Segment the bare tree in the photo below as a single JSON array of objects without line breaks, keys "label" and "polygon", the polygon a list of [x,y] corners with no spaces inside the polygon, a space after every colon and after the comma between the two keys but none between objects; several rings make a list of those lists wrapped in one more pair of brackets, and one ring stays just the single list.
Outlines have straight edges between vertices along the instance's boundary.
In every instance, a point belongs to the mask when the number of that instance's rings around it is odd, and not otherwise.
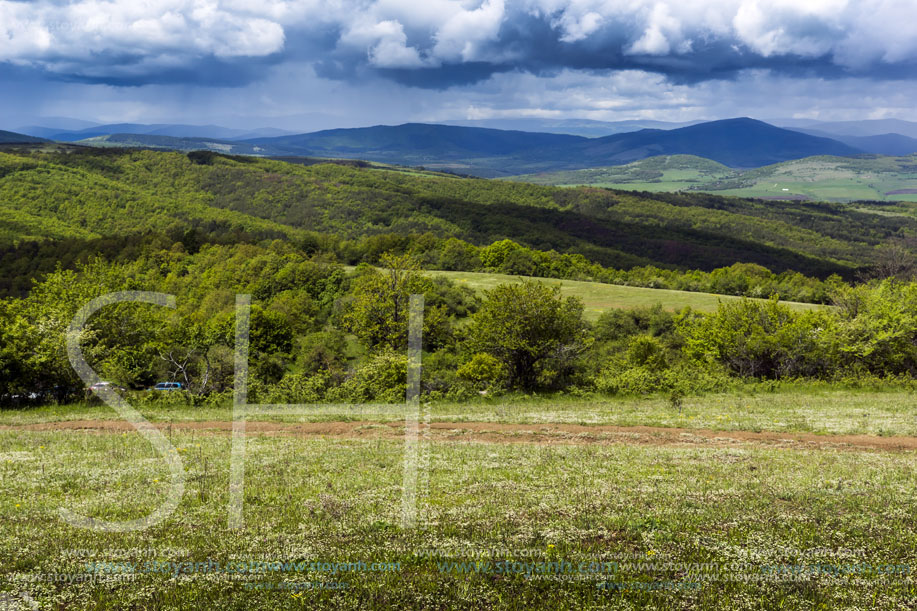
[{"label": "bare tree", "polygon": [[877,248],[875,254],[875,261],[870,274],[870,278],[895,278],[907,281],[917,279],[917,258],[915,254],[917,250],[917,238],[908,237],[889,240]]}]

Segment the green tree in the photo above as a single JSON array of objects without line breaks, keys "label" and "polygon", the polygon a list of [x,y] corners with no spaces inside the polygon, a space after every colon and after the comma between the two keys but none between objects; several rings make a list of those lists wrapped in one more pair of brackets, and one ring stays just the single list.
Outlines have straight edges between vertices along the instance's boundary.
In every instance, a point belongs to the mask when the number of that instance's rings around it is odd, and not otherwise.
[{"label": "green tree", "polygon": [[[394,255],[386,253],[380,259],[386,269],[383,273],[369,267],[354,281],[352,301],[343,317],[343,327],[353,333],[371,349],[388,349],[400,351],[406,347],[407,340],[410,300],[410,295],[432,293],[434,285],[430,279],[423,276],[416,260],[407,255]],[[423,331],[425,343],[442,341],[442,336],[448,332],[448,319],[445,306],[434,306],[425,309]]]},{"label": "green tree", "polygon": [[481,309],[475,314],[468,331],[470,349],[474,352],[488,353],[500,360],[508,369],[510,386],[529,390],[539,385],[539,373],[544,372],[547,361],[552,360],[562,368],[580,354],[586,343],[586,328],[583,319],[583,303],[575,297],[561,298],[559,287],[551,287],[536,281],[527,280],[521,283],[503,284],[486,293]]},{"label": "green tree", "polygon": [[836,319],[833,314],[819,311],[797,312],[773,299],[763,302],[744,299],[720,304],[716,313],[698,318],[683,318],[679,325],[679,331],[685,338],[684,352],[690,357],[702,362],[720,362],[741,377],[781,378],[803,376],[816,376],[827,372],[837,364]]}]

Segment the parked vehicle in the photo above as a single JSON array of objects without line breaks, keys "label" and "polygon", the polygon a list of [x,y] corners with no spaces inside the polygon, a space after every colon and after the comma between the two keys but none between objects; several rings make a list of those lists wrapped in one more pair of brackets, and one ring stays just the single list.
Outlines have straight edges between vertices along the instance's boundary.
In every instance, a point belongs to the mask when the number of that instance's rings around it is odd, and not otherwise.
[{"label": "parked vehicle", "polygon": [[176,382],[162,382],[157,384],[151,389],[154,391],[166,391],[183,390],[183,384]]}]

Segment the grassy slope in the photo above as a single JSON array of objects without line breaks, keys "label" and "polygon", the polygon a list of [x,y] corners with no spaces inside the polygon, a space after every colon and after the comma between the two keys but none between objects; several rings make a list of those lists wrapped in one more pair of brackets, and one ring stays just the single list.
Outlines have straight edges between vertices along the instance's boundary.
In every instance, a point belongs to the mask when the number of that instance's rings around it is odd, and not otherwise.
[{"label": "grassy slope", "polygon": [[519,176],[511,179],[546,185],[588,185],[655,192],[668,192],[687,189],[744,197],[782,197],[794,195],[828,201],[874,200],[879,201],[917,201],[917,194],[886,194],[892,191],[917,188],[917,156],[905,157],[866,157],[854,159],[824,156],[785,162],[747,171],[735,171],[709,160],[690,156],[657,157],[621,166]]},{"label": "grassy slope", "polygon": [[694,185],[734,175],[735,170],[714,161],[691,155],[670,155],[653,157],[624,165],[600,167],[566,171],[524,175],[508,178],[534,184],[566,186],[587,185],[599,187],[668,192]]},{"label": "grassy slope", "polygon": [[[585,306],[585,314],[588,319],[595,320],[603,311],[613,308],[622,308],[627,309],[661,303],[666,310],[679,310],[687,306],[702,311],[715,311],[720,301],[729,301],[741,298],[732,296],[661,289],[623,286],[589,282],[535,278],[552,285],[559,285],[563,295],[580,297]],[[502,283],[521,281],[523,277],[506,275],[467,272],[433,271],[431,275],[444,276],[462,285],[470,287],[478,291],[489,290]],[[821,307],[816,305],[788,302],[791,307],[802,309],[813,309]]]}]

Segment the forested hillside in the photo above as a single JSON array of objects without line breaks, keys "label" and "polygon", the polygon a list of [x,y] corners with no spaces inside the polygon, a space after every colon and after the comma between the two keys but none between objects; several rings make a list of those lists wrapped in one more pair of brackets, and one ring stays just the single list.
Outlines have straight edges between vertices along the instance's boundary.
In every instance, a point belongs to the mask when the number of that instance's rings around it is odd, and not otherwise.
[{"label": "forested hillside", "polygon": [[[253,395],[269,401],[389,401],[404,395],[406,295],[425,294],[425,391],[431,397],[465,398],[508,389],[586,390],[613,393],[691,393],[722,389],[743,378],[894,376],[913,372],[917,356],[896,357],[912,338],[913,309],[888,309],[900,299],[909,299],[914,286],[890,279],[853,288],[839,275],[914,278],[912,242],[917,220],[867,213],[839,204],[772,203],[698,194],[636,194],[595,188],[568,189],[452,176],[421,170],[357,163],[295,163],[195,152],[122,151],[45,145],[0,152],[0,262],[4,271],[0,304],[0,402],[75,399],[82,388],[67,360],[63,331],[80,305],[102,293],[119,290],[156,290],[176,295],[181,305],[172,313],[129,306],[114,308],[93,322],[92,361],[107,379],[136,390],[161,379],[178,380],[193,392],[184,401],[224,401],[231,386],[232,309],[236,292],[253,295]],[[477,295],[463,277],[428,276],[423,269],[556,278],[774,299],[770,302],[724,301],[711,316],[664,306],[645,295],[635,310],[586,311],[583,301],[537,282],[501,283]],[[776,299],[838,305],[808,311],[785,308]],[[522,354],[506,339],[528,335],[538,354]]]},{"label": "forested hillside", "polygon": [[[428,242],[453,238],[480,247],[505,239],[537,251],[578,254],[601,266],[625,269],[649,265],[671,269],[708,271],[738,263],[755,263],[778,273],[792,271],[823,278],[835,272],[849,279],[873,264],[883,245],[915,235],[917,221],[908,217],[864,213],[840,204],[749,201],[703,194],[637,194],[594,188],[566,189],[501,181],[465,178],[354,163],[306,165],[201,152],[188,153],[60,148],[52,151],[13,147],[0,154],[0,244],[8,282],[28,285],[30,274],[98,252],[128,260],[128,253],[152,242],[156,248],[180,243],[191,252],[204,243],[252,243],[267,239],[285,239],[308,252],[325,251],[342,263],[375,262],[386,246],[427,235]],[[518,273],[531,272],[524,263]]]}]

